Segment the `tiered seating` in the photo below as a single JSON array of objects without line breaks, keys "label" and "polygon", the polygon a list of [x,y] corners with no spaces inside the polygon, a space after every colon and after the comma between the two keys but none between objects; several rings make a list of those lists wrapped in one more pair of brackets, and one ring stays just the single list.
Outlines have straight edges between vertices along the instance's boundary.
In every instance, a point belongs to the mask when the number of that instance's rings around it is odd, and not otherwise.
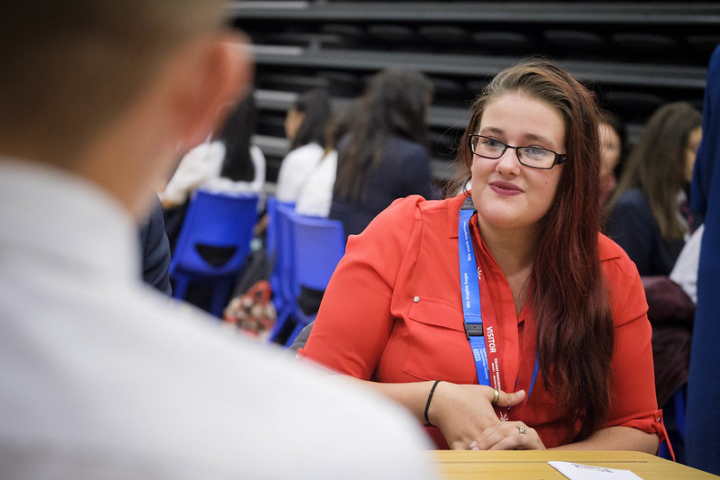
[{"label": "tiered seating", "polygon": [[[247,31],[253,39],[257,66],[258,98],[262,114],[259,137],[279,137],[282,120],[288,92],[299,92],[315,86],[327,87],[338,105],[361,94],[368,78],[378,70],[400,65],[426,72],[436,86],[436,96],[429,116],[431,151],[435,158],[434,175],[441,181],[451,174],[452,143],[465,126],[468,105],[493,75],[527,55],[537,54],[552,58],[597,91],[602,106],[626,118],[632,141],[653,109],[662,103],[681,100],[701,105],[709,54],[719,41],[720,4],[692,2],[581,2],[407,1],[363,2],[330,0],[318,1],[277,1],[231,3],[235,26]],[[283,155],[277,148],[266,152],[272,170]]]}]

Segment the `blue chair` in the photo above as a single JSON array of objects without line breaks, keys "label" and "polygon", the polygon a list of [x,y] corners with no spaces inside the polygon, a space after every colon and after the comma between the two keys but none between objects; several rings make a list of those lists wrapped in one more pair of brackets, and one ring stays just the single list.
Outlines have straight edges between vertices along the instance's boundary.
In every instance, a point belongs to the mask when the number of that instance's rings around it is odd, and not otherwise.
[{"label": "blue chair", "polygon": [[267,198],[266,211],[267,218],[266,237],[266,252],[269,258],[274,261],[277,252],[278,240],[277,211],[277,207],[280,202],[273,195]]},{"label": "blue chair", "polygon": [[294,266],[294,247],[293,226],[289,217],[294,214],[294,205],[275,201],[273,206],[273,210],[269,219],[268,227],[274,222],[274,231],[268,231],[268,236],[274,236],[275,240],[269,239],[268,242],[275,241],[275,262],[270,282],[273,293],[273,302],[278,313],[276,323],[270,337],[271,341],[281,343],[279,340],[285,332],[288,321],[293,311],[296,298],[293,287],[295,279]]},{"label": "blue chair", "polygon": [[295,323],[294,329],[287,340],[286,345],[291,345],[295,338],[301,330],[315,319],[316,313],[308,315],[299,307],[297,300],[303,287],[321,291],[325,290],[335,269],[345,252],[345,237],[343,227],[341,222],[324,218],[305,216],[293,213],[288,217],[292,226],[294,243],[293,247],[294,275],[292,289],[295,300],[293,304],[292,318]]},{"label": "blue chair", "polygon": [[295,203],[281,202],[274,197],[269,197],[267,201],[267,216],[268,220],[266,232],[266,253],[272,264],[272,270],[270,278],[270,282],[273,295],[273,302],[277,312],[281,312],[289,297],[288,295],[283,295],[283,289],[281,283],[283,276],[282,270],[286,267],[283,261],[280,249],[280,240],[282,236],[283,224],[284,220],[280,216],[279,208],[284,209],[283,211],[294,211]]},{"label": "blue chair", "polygon": [[664,416],[666,431],[672,446],[672,451],[669,449],[667,441],[659,446],[658,456],[670,460],[674,460],[680,463],[686,463],[685,446],[684,442],[685,438],[685,415],[686,411],[685,404],[685,399],[687,384],[684,384],[678,390],[666,404],[664,410]]},{"label": "blue chair", "polygon": [[190,283],[198,283],[212,286],[212,294],[210,312],[220,318],[228,302],[231,291],[239,276],[250,252],[250,244],[257,219],[258,195],[216,193],[198,189],[189,206],[170,266],[170,278],[174,281],[173,298],[184,299]]}]

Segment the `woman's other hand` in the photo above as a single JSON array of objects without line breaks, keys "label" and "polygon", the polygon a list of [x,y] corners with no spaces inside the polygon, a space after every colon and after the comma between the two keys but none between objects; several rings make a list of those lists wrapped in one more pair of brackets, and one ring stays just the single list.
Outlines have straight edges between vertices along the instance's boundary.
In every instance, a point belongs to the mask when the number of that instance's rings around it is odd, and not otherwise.
[{"label": "woman's other hand", "polygon": [[[499,419],[493,407],[493,401],[495,394],[495,390],[487,386],[473,385],[460,385],[441,381],[437,386],[428,414],[429,421],[440,429],[451,449],[468,449],[470,444],[478,438],[488,428],[497,426],[503,423]],[[499,391],[499,396],[495,404],[500,407],[510,407],[515,406],[522,402],[525,397],[524,389],[514,393]]]},{"label": "woman's other hand", "polygon": [[522,422],[509,421],[505,422],[500,422],[485,429],[468,447],[473,450],[544,450],[546,449],[535,429],[529,427]]}]

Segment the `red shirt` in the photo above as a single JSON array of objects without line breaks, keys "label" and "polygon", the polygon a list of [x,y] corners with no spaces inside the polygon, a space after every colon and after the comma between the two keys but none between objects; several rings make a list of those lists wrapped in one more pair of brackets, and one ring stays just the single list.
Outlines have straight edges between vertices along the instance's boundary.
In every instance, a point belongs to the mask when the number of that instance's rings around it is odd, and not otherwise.
[{"label": "red shirt", "polygon": [[[377,217],[361,235],[350,237],[345,255],[328,286],[312,332],[302,355],[347,375],[385,383],[406,383],[438,379],[459,384],[478,384],[477,373],[470,346],[464,331],[458,253],[458,211],[465,197],[461,195],[450,200],[428,201],[416,196],[399,200]],[[663,436],[655,395],[650,326],[643,287],[635,266],[620,247],[601,234],[599,244],[601,264],[606,275],[615,330],[615,349],[612,361],[612,388],[609,418],[605,426],[626,426]],[[517,315],[511,290],[505,277],[480,237],[474,215],[471,227],[479,267],[485,280],[481,282],[482,316],[495,324],[503,390],[529,390],[535,355],[535,339],[524,340],[525,323],[532,321],[530,308],[525,308]],[[545,390],[541,370],[525,406],[511,408],[509,420],[521,420],[536,430],[547,448],[560,445],[569,433],[559,423],[554,400]],[[443,448],[442,435],[431,434]]]}]

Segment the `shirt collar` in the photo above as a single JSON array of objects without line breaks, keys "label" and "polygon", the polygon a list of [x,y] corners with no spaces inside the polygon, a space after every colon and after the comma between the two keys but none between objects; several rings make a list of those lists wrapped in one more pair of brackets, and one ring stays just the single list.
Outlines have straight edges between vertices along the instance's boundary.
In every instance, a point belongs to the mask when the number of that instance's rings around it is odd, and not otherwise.
[{"label": "shirt collar", "polygon": [[469,198],[470,190],[466,193],[462,193],[448,200],[447,206],[448,210],[448,234],[449,238],[458,238],[459,210],[466,199]]}]

